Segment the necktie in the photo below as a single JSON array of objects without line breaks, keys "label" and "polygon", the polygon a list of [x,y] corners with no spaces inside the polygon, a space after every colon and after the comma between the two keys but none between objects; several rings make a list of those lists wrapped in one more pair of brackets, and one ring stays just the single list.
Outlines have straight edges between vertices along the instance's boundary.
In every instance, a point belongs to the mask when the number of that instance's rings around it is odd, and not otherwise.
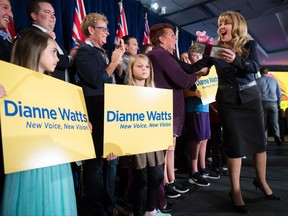
[{"label": "necktie", "polygon": [[[64,52],[63,51],[58,44],[55,39],[56,39],[56,33],[54,39],[57,45],[57,50],[60,55],[64,55]],[[69,78],[68,71],[69,70],[65,69],[65,81],[68,82],[69,82]]]},{"label": "necktie", "polygon": [[[102,54],[105,60],[107,65],[110,63],[109,59],[106,52],[103,50]],[[116,84],[116,79],[114,73],[111,75],[111,78],[112,84]]]}]

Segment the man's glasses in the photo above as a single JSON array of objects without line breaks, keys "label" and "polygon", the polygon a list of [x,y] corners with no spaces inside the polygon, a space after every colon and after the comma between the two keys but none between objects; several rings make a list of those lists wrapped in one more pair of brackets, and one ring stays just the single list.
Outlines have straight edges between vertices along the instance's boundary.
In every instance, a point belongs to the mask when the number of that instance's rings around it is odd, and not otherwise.
[{"label": "man's glasses", "polygon": [[55,16],[55,12],[50,10],[42,10],[41,8],[41,12],[42,11],[47,15],[51,16]]},{"label": "man's glasses", "polygon": [[109,34],[109,29],[106,27],[96,26],[93,28],[97,28],[103,30],[104,32],[108,32]]}]

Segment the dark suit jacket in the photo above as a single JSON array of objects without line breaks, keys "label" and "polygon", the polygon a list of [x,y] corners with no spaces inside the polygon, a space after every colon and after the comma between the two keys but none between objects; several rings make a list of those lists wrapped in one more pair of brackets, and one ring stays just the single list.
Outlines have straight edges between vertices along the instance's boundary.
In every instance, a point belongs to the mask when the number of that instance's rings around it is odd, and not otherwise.
[{"label": "dark suit jacket", "polygon": [[97,156],[97,158],[103,156],[103,144],[104,122],[104,83],[112,83],[111,79],[108,75],[106,71],[107,64],[108,64],[103,56],[105,53],[102,49],[96,48],[85,43],[80,46],[77,52],[76,65],[77,63],[77,74],[78,74],[85,98],[86,105],[89,119],[93,127],[92,134],[94,144]]},{"label": "dark suit jacket", "polygon": [[[13,44],[6,40],[4,40],[0,35],[0,60],[7,61],[9,63],[12,50],[12,46]],[[4,165],[2,147],[2,143],[1,126],[0,129],[0,204],[2,200],[2,196],[4,185],[5,176],[4,173]]]},{"label": "dark suit jacket", "polygon": [[10,62],[11,52],[12,54],[12,48],[13,44],[10,42],[6,40],[4,40],[0,35],[0,60],[7,61],[5,62]]},{"label": "dark suit jacket", "polygon": [[[66,68],[68,70],[69,82],[75,84],[75,69],[73,69],[72,65],[69,61],[68,53],[62,46],[58,44],[58,45],[62,50],[64,54],[59,54],[59,52],[58,51],[57,55],[59,59],[59,62],[58,62],[54,72],[50,74],[54,77],[62,80],[65,81],[65,72]],[[32,26],[32,28],[38,29],[40,31],[42,30],[36,27],[37,26]]]},{"label": "dark suit jacket", "polygon": [[[86,105],[89,119],[93,127],[92,134],[94,144],[97,156],[97,159],[103,155],[103,144],[104,122],[104,83],[112,83],[111,77],[107,74],[106,69],[108,63],[106,60],[106,56],[109,60],[109,55],[102,49],[96,48],[98,47],[93,47],[88,44],[84,43],[79,48],[77,52],[76,62],[77,68],[77,74],[78,74],[85,98]],[[116,77],[116,79],[123,83],[124,77]]]}]

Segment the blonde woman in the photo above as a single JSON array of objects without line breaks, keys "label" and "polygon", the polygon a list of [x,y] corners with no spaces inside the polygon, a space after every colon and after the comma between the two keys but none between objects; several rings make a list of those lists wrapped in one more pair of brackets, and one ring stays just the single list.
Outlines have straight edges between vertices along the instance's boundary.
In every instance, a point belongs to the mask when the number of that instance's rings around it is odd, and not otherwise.
[{"label": "blonde woman", "polygon": [[205,58],[195,63],[195,65],[200,64],[207,66],[215,65],[218,77],[218,90],[216,95],[216,99],[218,106],[218,113],[223,126],[223,142],[227,147],[227,158],[228,172],[231,183],[231,190],[229,194],[236,211],[240,213],[248,213],[249,211],[245,204],[241,191],[240,184],[240,178],[242,162],[242,157],[252,155],[254,167],[256,172],[256,177],[252,182],[255,187],[260,189],[268,200],[280,200],[280,198],[273,193],[266,180],[266,164],[267,158],[265,146],[266,146],[264,116],[261,99],[261,94],[255,80],[256,74],[260,68],[260,64],[257,52],[257,45],[255,41],[249,39],[247,25],[245,18],[239,12],[231,11],[221,13],[218,19],[218,39],[215,44],[224,48],[219,51],[220,58]]}]

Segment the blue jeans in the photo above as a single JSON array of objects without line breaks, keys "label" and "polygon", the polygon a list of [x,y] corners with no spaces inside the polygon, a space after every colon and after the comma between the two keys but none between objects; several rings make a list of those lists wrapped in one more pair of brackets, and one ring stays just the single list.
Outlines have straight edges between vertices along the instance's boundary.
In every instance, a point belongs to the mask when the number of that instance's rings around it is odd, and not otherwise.
[{"label": "blue jeans", "polygon": [[280,133],[278,119],[279,119],[278,114],[278,106],[277,102],[267,101],[262,101],[262,104],[264,112],[264,115],[266,134],[268,130],[270,127],[273,135],[274,136],[280,137]]},{"label": "blue jeans", "polygon": [[105,186],[107,197],[107,208],[109,213],[112,214],[116,209],[117,202],[117,198],[115,192],[115,188],[117,171],[117,167],[119,162],[119,158],[117,158],[117,159],[109,161],[108,160],[106,164],[105,162],[106,168],[106,173]]}]

